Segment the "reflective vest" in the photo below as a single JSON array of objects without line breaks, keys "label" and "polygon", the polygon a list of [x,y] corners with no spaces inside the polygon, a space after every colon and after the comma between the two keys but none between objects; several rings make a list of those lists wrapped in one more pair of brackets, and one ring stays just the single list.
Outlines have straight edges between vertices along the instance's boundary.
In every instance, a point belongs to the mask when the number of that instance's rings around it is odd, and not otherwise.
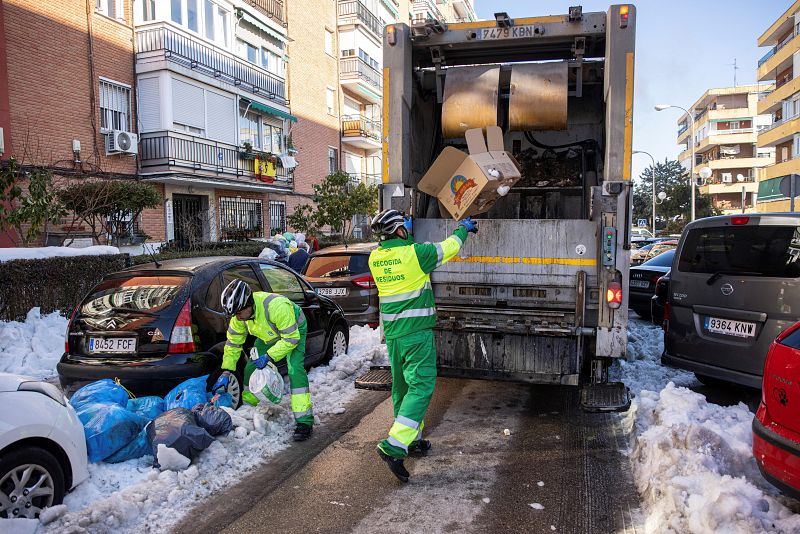
[{"label": "reflective vest", "polygon": [[386,339],[393,339],[436,326],[436,316],[434,294],[431,286],[429,273],[455,256],[466,240],[467,231],[460,225],[450,237],[439,243],[414,244],[413,237],[405,240],[398,238],[382,241],[379,247],[370,253],[369,266],[379,292],[381,318]]},{"label": "reflective vest", "polygon": [[265,342],[269,348],[267,353],[272,360],[276,362],[284,358],[296,348],[300,341],[300,335],[299,328],[306,320],[302,309],[286,297],[274,293],[262,292],[253,292],[254,313],[250,320],[240,321],[235,315],[230,319],[221,368],[233,371],[241,354],[242,348],[249,333]]}]

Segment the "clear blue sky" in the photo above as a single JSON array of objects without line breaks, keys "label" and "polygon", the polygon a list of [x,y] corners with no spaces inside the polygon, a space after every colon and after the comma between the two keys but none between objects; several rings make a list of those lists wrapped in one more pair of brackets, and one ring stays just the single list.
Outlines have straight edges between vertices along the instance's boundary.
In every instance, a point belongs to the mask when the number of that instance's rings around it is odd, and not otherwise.
[{"label": "clear blue sky", "polygon": [[[655,113],[653,106],[659,103],[680,105],[687,108],[709,88],[733,85],[733,59],[738,61],[737,84],[755,84],[757,62],[769,49],[757,47],[757,37],[793,3],[789,0],[642,0],[633,4],[637,6],[637,29],[634,125],[634,149],[648,151],[658,160],[677,157],[679,148],[676,144],[677,120],[681,112],[675,108]],[[478,17],[492,19],[494,12],[505,11],[512,17],[566,14],[570,5],[583,5],[584,12],[605,10],[613,2],[540,0],[474,0]],[[633,173],[636,177],[651,163],[647,155],[634,155]]]}]

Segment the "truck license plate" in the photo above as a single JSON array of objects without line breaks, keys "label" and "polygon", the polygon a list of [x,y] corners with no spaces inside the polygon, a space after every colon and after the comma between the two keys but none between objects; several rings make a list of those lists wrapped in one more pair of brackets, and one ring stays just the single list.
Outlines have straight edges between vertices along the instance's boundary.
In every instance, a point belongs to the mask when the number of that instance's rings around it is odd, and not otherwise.
[{"label": "truck license plate", "polygon": [[495,27],[482,29],[477,32],[477,38],[481,40],[516,39],[517,38],[528,38],[541,35],[542,33],[540,27],[533,25],[522,25],[520,26],[513,26],[506,28]]},{"label": "truck license plate", "polygon": [[321,295],[330,297],[337,296],[347,296],[347,288],[320,288],[317,292]]},{"label": "truck license plate", "polygon": [[722,319],[710,317],[706,317],[704,321],[705,328],[708,332],[746,338],[755,336],[756,328],[756,323],[738,321]]},{"label": "truck license plate", "polygon": [[135,352],[137,342],[136,338],[122,338],[116,337],[112,338],[90,337],[89,342],[88,352],[93,354],[100,353],[131,353]]},{"label": "truck license plate", "polygon": [[645,288],[645,289],[649,287],[649,282],[645,280],[630,280],[630,285],[631,287],[640,288]]}]

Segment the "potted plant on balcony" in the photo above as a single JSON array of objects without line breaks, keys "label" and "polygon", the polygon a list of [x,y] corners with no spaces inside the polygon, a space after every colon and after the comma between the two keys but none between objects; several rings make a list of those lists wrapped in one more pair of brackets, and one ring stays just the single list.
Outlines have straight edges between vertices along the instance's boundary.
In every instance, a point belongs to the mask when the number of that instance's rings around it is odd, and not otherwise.
[{"label": "potted plant on balcony", "polygon": [[258,155],[253,149],[252,143],[248,142],[244,142],[239,150],[239,154],[241,159],[250,160],[254,160]]}]

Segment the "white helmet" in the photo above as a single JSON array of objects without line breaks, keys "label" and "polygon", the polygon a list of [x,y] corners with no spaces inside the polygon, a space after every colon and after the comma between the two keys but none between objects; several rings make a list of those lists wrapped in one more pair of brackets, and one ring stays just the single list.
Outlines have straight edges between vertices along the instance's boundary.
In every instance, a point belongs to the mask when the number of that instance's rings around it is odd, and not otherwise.
[{"label": "white helmet", "polygon": [[240,279],[236,279],[229,283],[224,289],[221,296],[221,303],[223,311],[229,316],[232,316],[250,305],[252,300],[252,291],[248,285]]},{"label": "white helmet", "polygon": [[371,223],[371,228],[374,233],[379,236],[386,237],[392,236],[398,228],[404,226],[405,219],[402,213],[394,209],[386,209],[375,216]]}]

